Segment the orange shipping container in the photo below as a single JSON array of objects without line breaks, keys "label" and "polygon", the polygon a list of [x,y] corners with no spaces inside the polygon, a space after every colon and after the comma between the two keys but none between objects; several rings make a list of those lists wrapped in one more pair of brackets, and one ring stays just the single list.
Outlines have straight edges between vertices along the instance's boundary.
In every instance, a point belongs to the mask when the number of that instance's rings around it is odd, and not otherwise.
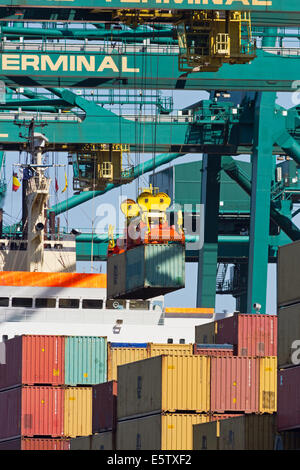
[{"label": "orange shipping container", "polygon": [[5,364],[1,367],[0,384],[0,389],[10,388],[15,386],[40,384],[49,385],[60,385],[64,384],[64,370],[65,338],[62,336],[34,335],[24,335],[5,341]]},{"label": "orange shipping container", "polygon": [[63,388],[55,387],[39,387],[24,386],[0,392],[0,440],[3,440],[18,436],[30,437],[39,436],[44,436],[59,437],[63,436],[64,426],[64,392]]},{"label": "orange shipping container", "polygon": [[23,438],[19,438],[0,442],[0,450],[32,450],[30,451],[37,450],[70,450],[70,440],[66,439],[53,439],[31,438]]},{"label": "orange shipping container", "polygon": [[246,413],[254,413],[259,412],[259,360],[254,358],[242,357],[211,357],[211,412],[218,413],[236,411],[242,411]]}]

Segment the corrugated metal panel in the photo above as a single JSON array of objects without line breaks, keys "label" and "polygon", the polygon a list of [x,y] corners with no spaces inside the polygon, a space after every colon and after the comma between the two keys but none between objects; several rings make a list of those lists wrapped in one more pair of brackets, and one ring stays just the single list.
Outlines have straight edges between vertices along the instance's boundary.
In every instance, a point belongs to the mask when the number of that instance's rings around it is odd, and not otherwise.
[{"label": "corrugated metal panel", "polygon": [[1,415],[0,424],[0,439],[7,439],[21,435],[21,423],[20,416],[21,418],[22,400],[22,391],[21,387],[18,388],[0,392],[0,417]]},{"label": "corrugated metal panel", "polygon": [[65,348],[65,385],[89,385],[107,382],[107,337],[77,336],[72,336],[70,337],[66,337]]},{"label": "corrugated metal panel", "polygon": [[233,348],[211,348],[199,347],[199,345],[198,344],[194,344],[194,349],[193,354],[197,354],[199,356],[214,356],[212,357],[219,356],[233,356]]},{"label": "corrugated metal panel", "polygon": [[64,336],[26,335],[17,337],[13,338],[5,342],[6,359],[6,363],[0,376],[0,388],[6,388],[14,386],[19,386],[23,384],[33,385],[34,384],[46,384],[59,385],[64,383]]},{"label": "corrugated metal panel", "polygon": [[118,423],[117,442],[117,450],[192,450],[193,446],[193,425],[202,422],[206,422],[210,419],[208,415],[200,414],[187,414],[159,414],[121,422]]},{"label": "corrugated metal panel", "polygon": [[[279,309],[278,316],[278,366],[283,367],[289,365],[293,365],[293,360],[298,359],[297,350],[298,346],[297,343],[293,349],[293,343],[300,340],[300,303],[292,306]],[[293,353],[295,353],[295,358],[292,358]]]},{"label": "corrugated metal panel", "polygon": [[189,411],[194,410],[200,412],[208,412],[210,408],[210,358],[202,356],[183,357],[175,356],[162,356],[162,410],[168,411],[185,410]]},{"label": "corrugated metal panel", "polygon": [[104,433],[95,434],[85,437],[80,437],[74,438],[70,440],[70,450],[74,451],[75,450],[115,450],[114,441],[115,435],[111,432],[102,432]]},{"label": "corrugated metal panel", "polygon": [[92,434],[92,388],[88,387],[69,387],[64,392],[64,402],[65,406],[64,423],[64,435],[68,437],[87,436]]},{"label": "corrugated metal panel", "polygon": [[22,408],[21,431],[21,435],[26,437],[41,436],[59,437],[64,435],[63,429],[64,411],[63,395],[65,391],[61,388],[55,387],[35,387],[27,386],[22,388]]},{"label": "corrugated metal panel", "polygon": [[227,343],[233,344],[235,347],[235,355],[252,357],[261,356],[273,356],[277,355],[277,317],[272,315],[250,314],[242,314],[238,313],[233,316],[217,321],[217,326],[216,343],[220,344]]},{"label": "corrugated metal panel", "polygon": [[100,288],[106,288],[106,274],[83,273],[43,272],[1,271],[0,274],[0,286],[33,287],[53,287]]},{"label": "corrugated metal panel", "polygon": [[145,286],[154,287],[169,287],[180,288],[185,286],[185,269],[184,246],[179,244],[174,244],[168,245],[166,244],[158,245],[145,245]]},{"label": "corrugated metal panel", "polygon": [[150,413],[165,411],[189,411],[208,412],[210,403],[210,358],[198,356],[158,356],[145,360],[129,364],[119,367],[118,372],[118,419],[123,418]]},{"label": "corrugated metal panel", "polygon": [[65,343],[65,338],[62,336],[55,336],[28,335],[23,336],[22,353],[23,358],[22,371],[22,383],[27,384],[46,384],[59,385],[64,384],[64,365]]},{"label": "corrugated metal panel", "polygon": [[91,450],[91,445],[92,435],[84,437],[79,437],[70,439],[70,449],[71,451],[76,450]]},{"label": "corrugated metal panel", "polygon": [[145,280],[145,247],[141,245],[135,248],[131,249],[126,252],[126,292],[130,292],[139,288],[143,288]]},{"label": "corrugated metal panel", "polygon": [[0,451],[11,450],[21,450],[21,438],[17,438],[19,439],[13,439],[4,441],[0,441]]},{"label": "corrugated metal panel", "polygon": [[168,343],[164,344],[160,343],[149,343],[148,347],[149,349],[149,357],[152,357],[162,355],[166,355],[187,356],[191,356],[193,353],[193,344],[180,344]]},{"label": "corrugated metal panel", "polygon": [[126,296],[134,298],[140,298],[144,299],[167,293],[184,287],[185,283],[185,257],[184,246],[180,244],[157,244],[149,245],[140,246],[126,251]]},{"label": "corrugated metal panel", "polygon": [[92,442],[92,446],[91,450],[114,450],[115,448],[115,434],[112,432],[104,432],[97,434],[93,435]]},{"label": "corrugated metal panel", "polygon": [[113,298],[126,293],[126,252],[115,255],[109,256],[107,260],[107,298]]},{"label": "corrugated metal panel", "polygon": [[195,343],[214,344],[215,344],[216,328],[216,322],[211,322],[201,325],[195,327]]},{"label": "corrugated metal panel", "polygon": [[260,379],[259,392],[260,396],[259,405],[259,411],[262,413],[272,413],[276,412],[277,408],[277,357],[267,357],[259,359],[260,365]]},{"label": "corrugated metal panel", "polygon": [[113,342],[109,343],[111,348],[119,348],[123,347],[130,348],[147,348],[148,344],[149,343],[127,343],[123,342],[123,343],[121,343]]},{"label": "corrugated metal panel", "polygon": [[98,433],[102,431],[113,430],[115,431],[116,427],[117,413],[117,381],[111,381],[105,383],[93,386],[93,396],[92,409],[93,419],[92,430],[93,434]]},{"label": "corrugated metal panel", "polygon": [[26,438],[22,438],[22,450],[52,450],[56,451],[57,450],[70,450],[70,440],[66,439],[48,439]]},{"label": "corrugated metal panel", "polygon": [[300,303],[300,280],[299,263],[298,261],[300,257],[300,241],[295,242],[278,248],[277,277],[277,300],[278,306],[282,306],[293,303]]},{"label": "corrugated metal panel", "polygon": [[299,392],[300,374],[300,366],[280,370],[278,373],[278,392],[277,415],[277,426],[279,431],[286,431],[300,428],[300,396]]},{"label": "corrugated metal panel", "polygon": [[276,415],[245,415],[242,416],[204,424],[194,426],[194,450],[274,450],[274,438],[276,430]]},{"label": "corrugated metal panel", "polygon": [[211,411],[220,413],[234,411],[243,411],[249,413],[254,413],[259,411],[259,364],[258,360],[254,358],[236,357],[211,357]]},{"label": "corrugated metal panel", "polygon": [[117,367],[121,365],[145,359],[149,357],[149,354],[147,348],[114,348],[108,347],[108,379],[109,381],[113,380],[117,380]]}]

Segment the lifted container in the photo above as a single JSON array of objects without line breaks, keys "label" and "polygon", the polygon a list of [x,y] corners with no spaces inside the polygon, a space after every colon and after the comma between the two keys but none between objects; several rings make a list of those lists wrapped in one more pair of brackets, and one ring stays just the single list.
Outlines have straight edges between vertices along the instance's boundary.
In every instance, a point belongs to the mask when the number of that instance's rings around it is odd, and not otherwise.
[{"label": "lifted container", "polygon": [[113,255],[108,258],[108,277],[107,298],[142,299],[146,299],[169,293],[185,287],[185,252],[184,245],[180,244],[150,244],[148,245],[141,245],[131,249],[126,252],[125,263],[119,263],[119,257],[125,253]]}]

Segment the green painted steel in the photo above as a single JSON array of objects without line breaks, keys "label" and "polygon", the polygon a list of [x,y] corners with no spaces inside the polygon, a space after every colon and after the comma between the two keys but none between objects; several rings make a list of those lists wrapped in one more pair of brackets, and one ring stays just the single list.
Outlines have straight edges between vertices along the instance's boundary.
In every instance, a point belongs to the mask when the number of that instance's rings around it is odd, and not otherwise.
[{"label": "green painted steel", "polygon": [[10,0],[9,5],[1,0],[0,6],[5,7],[12,6],[29,8],[34,7],[44,8],[47,5],[47,9],[59,7],[69,9],[104,9],[137,9],[135,10],[150,8],[148,9],[173,10],[193,10],[197,9],[208,10],[240,10],[264,12],[292,12],[299,13],[299,5],[298,0],[217,0],[204,0],[201,4],[199,0],[168,0],[163,3],[159,0],[132,0],[128,1],[122,0],[58,0],[48,0],[45,6],[45,1],[37,0]]},{"label": "green painted steel", "polygon": [[[118,187],[118,185],[112,184],[108,184],[105,190],[101,191],[95,191],[83,192],[68,199],[51,207],[49,211],[53,211],[57,215],[58,215],[94,198],[109,191],[114,188]],[[166,154],[158,155],[153,158],[148,160],[145,162],[138,165],[134,168],[134,179],[162,165],[170,162],[179,157],[184,155],[181,153],[176,153],[172,154]]]},{"label": "green painted steel", "polygon": [[[65,52],[60,53],[33,51],[15,51],[8,50],[9,57],[2,51],[0,63],[0,77],[8,86],[43,87],[108,88],[118,88],[142,89],[147,82],[147,89],[215,90],[216,89],[231,90],[294,91],[293,84],[299,77],[299,70],[300,56],[280,56],[280,49],[273,54],[261,50],[257,50],[257,58],[248,64],[236,65],[225,64],[216,72],[196,72],[184,74],[178,70],[178,51],[169,46],[152,46],[148,48],[147,54],[133,52],[132,46],[124,44],[120,53],[112,50],[107,42],[107,52],[96,52],[80,51],[69,53],[67,44]],[[30,57],[36,61],[35,66],[30,65]],[[151,74],[155,69],[155,81]]]},{"label": "green painted steel", "polygon": [[261,305],[261,313],[266,313],[267,276],[268,272],[268,256],[269,236],[270,228],[269,224],[270,216],[270,197],[274,160],[272,153],[273,141],[273,137],[272,133],[273,127],[274,105],[276,98],[276,94],[262,94],[260,102],[258,101],[256,105],[256,119],[254,133],[254,150],[252,158],[252,166],[251,210],[249,255],[248,274],[248,286],[247,313],[255,312],[254,303]]},{"label": "green painted steel", "polygon": [[[200,204],[201,187],[202,161],[178,164],[149,176],[150,182],[162,191],[167,193],[171,198],[173,203],[183,206],[192,204],[193,205]],[[220,170],[220,212],[250,212],[250,197],[243,189],[230,178],[224,170]],[[251,163],[242,161],[238,161],[239,168],[247,177],[247,181],[251,180]]]},{"label": "green painted steel", "polygon": [[221,156],[211,155],[204,155],[203,159],[202,170],[201,204],[204,204],[204,241],[202,246],[199,251],[198,271],[197,294],[196,306],[214,308],[216,295],[216,280],[218,249],[219,210],[220,198],[220,190]]},{"label": "green painted steel", "polygon": [[80,385],[90,385],[102,383],[107,381],[107,337],[85,336],[66,336],[65,353],[65,384],[73,386]]}]

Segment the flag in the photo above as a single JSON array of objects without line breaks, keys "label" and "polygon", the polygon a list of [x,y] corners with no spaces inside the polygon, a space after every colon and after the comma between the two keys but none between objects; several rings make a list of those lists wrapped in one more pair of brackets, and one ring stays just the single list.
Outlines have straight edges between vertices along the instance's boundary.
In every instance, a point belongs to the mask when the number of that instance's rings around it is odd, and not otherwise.
[{"label": "flag", "polygon": [[68,186],[67,175],[65,172],[65,186],[63,190],[62,191],[63,194],[66,190]]},{"label": "flag", "polygon": [[17,191],[21,185],[21,184],[17,177],[17,173],[13,173],[12,185],[12,189],[13,191]]},{"label": "flag", "polygon": [[55,191],[58,192],[59,188],[57,179],[55,176]]}]

